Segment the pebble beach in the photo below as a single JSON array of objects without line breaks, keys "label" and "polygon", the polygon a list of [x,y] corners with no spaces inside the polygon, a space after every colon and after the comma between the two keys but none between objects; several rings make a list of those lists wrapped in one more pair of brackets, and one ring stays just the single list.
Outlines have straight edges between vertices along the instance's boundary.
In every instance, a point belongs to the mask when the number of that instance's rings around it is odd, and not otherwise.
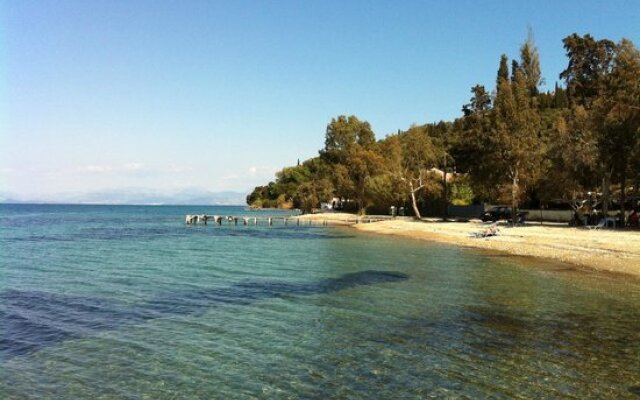
[{"label": "pebble beach", "polygon": [[473,248],[497,251],[519,256],[547,258],[591,270],[628,274],[640,278],[640,231],[577,228],[564,225],[542,225],[531,223],[516,227],[497,224],[498,235],[488,237],[474,236],[486,229],[488,225],[479,221],[461,222],[423,221],[415,221],[404,219],[396,219],[367,223],[354,224],[349,222],[355,218],[353,214],[339,213],[302,215],[301,219],[309,219],[351,226],[360,231],[381,234],[388,234]]}]

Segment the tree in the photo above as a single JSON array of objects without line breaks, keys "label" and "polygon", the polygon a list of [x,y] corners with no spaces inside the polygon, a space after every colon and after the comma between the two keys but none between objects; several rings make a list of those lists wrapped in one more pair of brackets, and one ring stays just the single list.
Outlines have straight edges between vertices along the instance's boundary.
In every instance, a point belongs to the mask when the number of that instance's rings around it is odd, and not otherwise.
[{"label": "tree", "polygon": [[484,86],[479,84],[472,87],[471,92],[473,93],[473,97],[470,99],[470,103],[464,105],[462,110],[465,116],[468,116],[472,114],[486,111],[490,108],[491,104],[491,99],[490,95],[486,90]]},{"label": "tree", "polygon": [[[535,182],[539,176],[542,154],[542,147],[539,139],[540,117],[532,99],[526,77],[522,71],[518,70],[515,74],[515,80],[512,82],[499,73],[499,81],[491,115],[491,121],[489,129],[479,131],[476,139],[482,150],[482,157],[477,168],[471,171],[476,178],[476,182],[480,181],[484,185],[493,185],[498,186],[507,185],[511,187],[510,193],[513,215],[511,220],[515,223],[521,193],[527,184]],[[502,56],[499,72],[506,57]]]},{"label": "tree", "polygon": [[539,177],[542,158],[544,151],[543,144],[539,137],[540,127],[540,116],[532,98],[530,83],[524,73],[519,71],[516,75],[516,79],[513,91],[516,109],[513,114],[514,120],[505,122],[510,126],[511,134],[507,141],[508,157],[511,161],[507,170],[512,182],[512,207],[513,217],[512,221],[516,221],[517,210],[520,202],[520,191],[530,184],[536,182]]},{"label": "tree", "polygon": [[401,178],[406,185],[411,199],[415,217],[420,220],[421,216],[417,204],[416,193],[429,187],[429,182],[428,169],[437,163],[437,153],[433,142],[426,134],[423,129],[414,126],[401,136],[403,177]]},{"label": "tree", "polygon": [[626,179],[631,166],[630,157],[638,143],[638,88],[640,77],[638,70],[638,51],[631,41],[623,39],[617,46],[609,39],[597,40],[587,34],[582,37],[574,34],[563,40],[569,59],[569,66],[560,75],[567,83],[569,99],[573,106],[583,106],[588,114],[593,136],[598,148],[598,162],[602,178],[603,212],[606,217],[608,210],[610,195],[610,186],[613,180],[617,179],[621,186],[621,201],[624,208]]},{"label": "tree", "polygon": [[597,173],[598,151],[588,112],[581,106],[576,106],[570,110],[566,109],[556,111],[555,115],[549,115],[553,119],[548,142],[549,146],[545,158],[550,165],[548,169],[554,172],[545,175],[542,180],[540,188],[542,192],[541,199],[548,200],[562,198],[577,208],[585,197],[586,192],[591,191],[597,184]]},{"label": "tree", "polygon": [[435,192],[439,186],[430,175],[429,169],[436,165],[438,151],[434,142],[427,134],[424,126],[414,126],[405,132],[387,137],[380,145],[380,149],[384,152],[387,162],[385,163],[386,175],[390,177],[388,185],[399,189],[403,196],[410,198],[415,218],[420,220],[421,214],[418,205],[418,197],[420,192]]},{"label": "tree", "polygon": [[615,43],[609,40],[595,40],[591,35],[587,34],[581,37],[575,33],[563,39],[564,46],[569,62],[567,68],[560,73],[560,78],[566,81],[570,103],[574,105],[582,105],[588,109],[603,87],[603,80],[610,71],[615,52]]},{"label": "tree", "polygon": [[325,148],[320,151],[321,158],[334,169],[333,184],[338,196],[342,198],[356,200],[358,211],[361,215],[367,205],[366,186],[368,179],[378,171],[382,163],[382,159],[376,151],[375,136],[368,122],[359,120],[356,116],[341,116],[333,119],[327,126],[325,138]]},{"label": "tree", "polygon": [[496,90],[500,90],[500,84],[503,80],[507,80],[509,79],[509,75],[508,58],[505,54],[502,54],[500,59],[499,68],[497,73],[496,84]]},{"label": "tree", "polygon": [[604,169],[603,198],[603,211],[606,217],[609,199],[609,181],[615,173],[620,185],[620,201],[623,213],[626,196],[626,185],[631,163],[630,157],[637,147],[640,140],[640,53],[630,40],[623,39],[617,46],[611,65],[611,73],[601,78],[603,83],[599,96],[594,99],[592,113],[601,163]]},{"label": "tree", "polygon": [[558,109],[567,108],[569,107],[569,101],[565,90],[559,86],[557,82],[556,81],[555,88],[553,94],[553,107]]},{"label": "tree", "polygon": [[537,88],[545,82],[542,78],[538,51],[534,41],[533,31],[529,27],[527,39],[520,49],[520,53],[521,61],[517,69],[523,73],[527,88],[531,96],[537,96],[539,92]]}]

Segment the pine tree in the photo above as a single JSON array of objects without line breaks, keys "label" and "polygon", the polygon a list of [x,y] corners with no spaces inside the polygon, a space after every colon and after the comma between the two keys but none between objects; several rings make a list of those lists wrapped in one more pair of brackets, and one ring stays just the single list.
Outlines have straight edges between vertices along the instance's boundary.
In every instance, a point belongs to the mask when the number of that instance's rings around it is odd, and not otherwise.
[{"label": "pine tree", "polygon": [[533,32],[529,27],[527,40],[525,42],[521,47],[520,52],[521,60],[519,65],[525,79],[527,87],[531,96],[536,96],[539,92],[538,87],[545,82],[542,78],[538,51],[534,41]]},{"label": "pine tree", "polygon": [[496,80],[496,89],[500,91],[500,85],[502,81],[503,80],[507,80],[509,79],[509,75],[508,58],[505,54],[502,54],[500,60],[499,67]]}]

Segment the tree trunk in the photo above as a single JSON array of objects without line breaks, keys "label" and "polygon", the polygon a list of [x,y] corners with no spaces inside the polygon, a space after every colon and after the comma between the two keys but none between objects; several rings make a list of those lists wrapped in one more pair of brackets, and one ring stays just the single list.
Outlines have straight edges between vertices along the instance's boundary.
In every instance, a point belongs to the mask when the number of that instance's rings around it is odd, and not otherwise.
[{"label": "tree trunk", "polygon": [[512,206],[511,204],[512,212],[512,225],[515,226],[517,222],[517,217],[519,198],[519,177],[518,170],[517,167],[512,175],[513,176],[512,185]]},{"label": "tree trunk", "polygon": [[444,162],[443,180],[444,192],[444,202],[443,217],[443,221],[446,221],[448,217],[448,195],[447,174],[447,160],[446,155],[445,153]]},{"label": "tree trunk", "polygon": [[413,211],[414,209],[415,219],[421,220],[421,215],[418,208],[415,193],[418,189],[414,190],[413,184],[410,179],[409,181],[409,185],[412,203]]},{"label": "tree trunk", "polygon": [[621,227],[625,227],[626,219],[626,212],[625,208],[626,196],[625,185],[626,187],[626,168],[623,168],[621,172],[621,180],[620,178],[621,183],[620,202],[620,211],[621,215],[619,223],[620,223]]},{"label": "tree trunk", "polygon": [[607,218],[609,209],[610,197],[610,193],[609,189],[612,172],[608,171],[604,173],[603,184],[603,191],[602,206],[603,218]]},{"label": "tree trunk", "polygon": [[365,184],[364,179],[360,179],[358,183],[358,214],[360,215],[365,215],[364,208],[365,186]]},{"label": "tree trunk", "polygon": [[449,195],[447,185],[447,153],[444,153],[444,169],[442,172],[442,182],[444,186],[444,208],[442,211],[442,221],[446,221],[449,216]]},{"label": "tree trunk", "polygon": [[638,175],[635,177],[634,184],[634,199],[633,208],[635,208],[636,203],[635,203],[638,199],[639,194],[640,196],[640,175]]}]

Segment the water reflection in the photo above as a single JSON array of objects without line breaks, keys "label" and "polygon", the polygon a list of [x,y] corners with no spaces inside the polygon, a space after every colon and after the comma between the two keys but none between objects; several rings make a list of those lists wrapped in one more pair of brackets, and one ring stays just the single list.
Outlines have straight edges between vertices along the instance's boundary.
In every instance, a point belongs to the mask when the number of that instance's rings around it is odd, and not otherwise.
[{"label": "water reflection", "polygon": [[44,292],[9,290],[0,294],[0,298],[6,309],[0,311],[0,319],[3,330],[0,342],[0,352],[5,356],[14,356],[29,353],[65,340],[94,335],[101,331],[113,329],[123,325],[174,315],[185,315],[202,313],[212,307],[223,305],[248,305],[262,299],[292,295],[297,296],[305,296],[330,293],[360,286],[402,281],[408,279],[408,275],[397,272],[369,270],[345,274],[337,278],[324,279],[307,283],[294,283],[282,281],[246,281],[223,288],[165,293],[158,296],[145,303],[132,307],[126,307],[101,299],[62,295]]}]

